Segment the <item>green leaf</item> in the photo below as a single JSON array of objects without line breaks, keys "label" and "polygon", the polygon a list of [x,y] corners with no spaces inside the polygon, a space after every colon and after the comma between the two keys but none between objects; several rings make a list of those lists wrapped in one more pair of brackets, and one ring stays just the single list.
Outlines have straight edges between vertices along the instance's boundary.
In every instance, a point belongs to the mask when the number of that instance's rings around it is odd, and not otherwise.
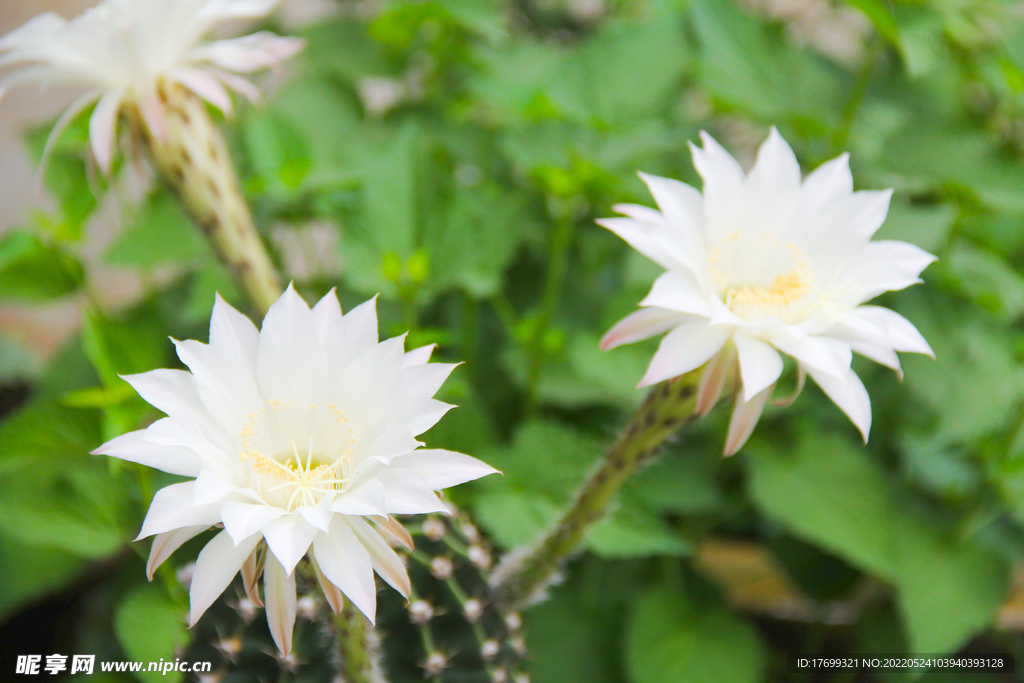
[{"label": "green leaf", "polygon": [[1024,278],[1003,259],[989,251],[981,249],[966,241],[956,241],[944,259],[944,263],[952,273],[961,289],[979,306],[1008,321],[1015,320],[1024,313]]},{"label": "green leaf", "polygon": [[900,43],[899,28],[895,18],[889,8],[880,0],[849,0],[850,4],[865,14],[875,27],[878,33],[894,45],[898,46]]},{"label": "green leaf", "polygon": [[122,522],[120,506],[103,508],[93,503],[89,496],[102,495],[109,501],[116,503],[122,500],[124,493],[103,469],[102,477],[90,477],[90,484],[100,486],[100,490],[80,490],[69,479],[80,472],[69,472],[67,477],[39,477],[33,473],[14,478],[5,477],[0,482],[0,499],[4,499],[4,514],[0,521],[0,532],[28,545],[57,549],[88,558],[103,558],[115,552],[132,539],[127,526]]},{"label": "green leaf", "polygon": [[[1015,406],[1024,392],[1024,376],[1015,360],[1012,346],[1004,330],[994,325],[989,317],[957,302],[935,290],[920,289],[899,293],[900,311],[917,326],[933,348],[936,359],[909,353],[904,357],[905,385],[940,417],[938,433],[948,441],[961,441],[996,432],[1004,428],[1015,414]],[[956,326],[948,323],[956,319]]]},{"label": "green leaf", "polygon": [[759,507],[771,517],[784,523],[797,534],[854,563],[884,577],[894,577],[897,573],[892,525],[895,515],[890,495],[883,476],[865,454],[838,437],[814,436],[802,442],[793,452],[785,454],[765,448],[758,448],[756,456],[749,461],[752,470],[750,494]]},{"label": "green leaf", "polygon": [[952,653],[960,649],[967,639],[990,625],[1005,597],[1009,581],[1008,568],[1003,560],[991,552],[968,544],[953,544],[937,535],[933,529],[916,522],[899,524],[897,540],[901,551],[899,604],[907,627],[912,651],[918,653]]},{"label": "green leaf", "polygon": [[141,373],[160,367],[171,344],[162,332],[160,321],[151,310],[140,309],[131,316],[118,320],[108,318],[96,310],[89,311],[85,317],[82,335],[83,348],[105,384],[109,386],[119,386],[123,381],[117,375]]},{"label": "green leaf", "polygon": [[762,447],[751,461],[751,495],[762,511],[796,535],[886,579],[900,588],[900,603],[914,652],[955,652],[965,641],[990,623],[1005,594],[1007,577],[1003,560],[969,542],[954,543],[900,507],[880,471],[865,453],[836,437],[815,436],[807,439],[792,452],[785,453]]},{"label": "green leaf", "polygon": [[[592,116],[605,123],[629,122],[655,112],[665,101],[689,66],[690,52],[683,38],[681,15],[666,8],[654,17],[641,21],[606,22],[599,33],[581,45],[577,56],[562,63],[570,79],[582,83],[582,95]],[[568,89],[553,83],[549,95],[556,100]],[[637,73],[644,73],[643,78],[637,78]]]},{"label": "green leaf", "polygon": [[[162,366],[169,344],[162,330],[162,323],[154,310],[144,307],[119,320],[109,319],[96,309],[88,310],[84,318],[82,333],[82,347],[107,389],[101,397],[77,392],[64,400],[71,399],[69,405],[88,405],[90,400],[104,399],[104,438],[108,439],[138,428],[144,417],[152,412],[152,408],[133,391],[124,391],[127,383],[119,376],[149,371]],[[122,401],[110,402],[117,397],[122,397]]]},{"label": "green leaf", "polygon": [[720,0],[692,3],[691,8],[702,49],[699,74],[702,85],[730,108],[735,108],[768,122],[791,121],[823,127],[839,110],[841,76],[810,53],[791,46],[779,32],[770,30],[731,3]]},{"label": "green leaf", "polygon": [[97,412],[71,409],[46,401],[34,401],[0,425],[0,498],[4,503],[4,514],[0,516],[0,532],[24,545],[55,549],[90,558],[104,557],[114,552],[130,539],[124,514],[127,495],[119,483],[111,477],[103,460],[88,453],[102,442]]},{"label": "green leaf", "polygon": [[24,230],[15,230],[4,236],[0,242],[0,298],[11,298],[29,301],[44,301],[72,294],[81,287],[84,277],[82,266],[77,259],[56,244],[48,244],[35,235]]},{"label": "green leaf", "polygon": [[527,232],[529,225],[521,197],[502,193],[499,187],[489,184],[469,189],[458,187],[446,209],[426,222],[422,243],[430,259],[431,289],[439,291],[449,286],[458,286],[476,299],[491,297],[500,289],[503,275]]},{"label": "green leaf", "polygon": [[[133,661],[152,662],[160,660],[173,661],[190,639],[186,624],[186,615],[182,609],[169,600],[164,592],[155,585],[142,585],[127,595],[118,606],[114,618],[114,626],[117,637],[127,657]],[[168,676],[162,672],[141,671],[135,674],[144,683],[182,680],[181,672],[171,672]]]},{"label": "green leaf", "polygon": [[20,472],[44,470],[59,470],[65,462],[81,458],[100,444],[101,435],[97,413],[64,407],[50,401],[35,400],[0,423],[0,477],[17,476]]},{"label": "green leaf", "polygon": [[134,218],[108,249],[104,259],[112,264],[150,268],[167,263],[186,263],[211,252],[208,244],[184,212],[179,202],[169,190],[161,189],[151,194],[138,210]]},{"label": "green leaf", "polygon": [[24,605],[47,594],[57,591],[74,582],[89,566],[84,560],[68,552],[23,543],[9,536],[0,536],[0,585],[4,586],[0,594],[0,619],[4,619]]},{"label": "green leaf", "polygon": [[719,451],[713,450],[707,453],[696,453],[688,449],[682,452],[672,449],[658,460],[633,476],[626,485],[627,490],[652,509],[685,515],[706,514],[721,509],[725,500],[716,479],[720,466],[721,456]]},{"label": "green leaf", "polygon": [[631,679],[636,683],[705,683],[712,680],[718,683],[755,683],[760,681],[765,662],[764,649],[755,629],[744,621],[718,608],[700,610],[691,605],[676,591],[663,586],[645,593],[635,605],[626,636],[626,660]]}]

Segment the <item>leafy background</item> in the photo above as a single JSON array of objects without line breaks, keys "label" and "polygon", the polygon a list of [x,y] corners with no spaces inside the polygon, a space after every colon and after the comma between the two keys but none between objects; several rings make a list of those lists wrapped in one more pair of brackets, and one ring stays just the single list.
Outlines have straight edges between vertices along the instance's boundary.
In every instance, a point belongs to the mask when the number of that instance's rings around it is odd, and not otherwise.
[{"label": "leafy background", "polygon": [[[785,653],[1004,651],[1024,657],[1021,611],[1008,601],[1024,551],[1024,334],[1024,26],[1019,5],[987,0],[854,0],[848,5],[817,0],[552,0],[391,2],[338,2],[338,14],[300,30],[309,44],[286,78],[273,77],[266,107],[244,107],[224,125],[259,225],[283,270],[310,301],[335,286],[346,309],[379,292],[383,334],[410,332],[410,346],[437,341],[443,359],[466,361],[442,391],[457,408],[425,438],[429,445],[474,453],[506,473],[450,493],[501,549],[525,543],[546,527],[641,398],[635,388],[655,342],[601,353],[596,340],[646,293],[658,270],[593,222],[621,200],[651,204],[636,170],[698,182],[686,146],[703,128],[748,164],[771,124],[779,127],[807,170],[848,149],[858,189],[895,187],[892,210],[878,237],[908,240],[940,256],[918,287],[880,298],[919,326],[938,358],[906,357],[904,381],[877,365],[854,362],[872,396],[874,427],[865,447],[843,415],[812,385],[791,408],[768,410],[749,445],[728,461],[720,457],[727,410],[722,406],[667,448],[662,458],[629,483],[550,599],[525,617],[533,680],[542,683],[810,681],[787,670]],[[85,117],[62,138],[44,177],[55,209],[35,214],[0,239],[0,298],[40,306],[76,296],[88,309],[79,335],[43,366],[11,335],[0,337],[0,615],[5,653],[93,652],[101,659],[173,657],[190,639],[179,619],[185,594],[174,572],[196,555],[198,540],[180,550],[152,585],[144,582],[145,543],[131,544],[154,490],[175,478],[89,454],[100,442],[157,417],[117,375],[177,365],[168,336],[204,339],[215,290],[244,309],[245,301],[165,189],[156,184],[132,205],[103,262],[137,271],[145,285],[144,298],[125,310],[102,306],[82,254],[83,230],[106,194],[128,195],[116,176],[108,187],[83,158]],[[213,660],[235,680],[268,680],[270,642],[259,616],[249,626],[231,607],[231,590],[199,627],[185,655]],[[382,616],[394,681],[421,680],[419,643],[394,595],[382,593]],[[301,621],[297,638],[302,680],[328,680],[316,626]],[[856,680],[1009,681],[1001,674],[886,672]],[[243,643],[238,669],[209,645],[232,637]],[[25,138],[37,155],[48,130]],[[457,670],[444,680],[479,680]],[[139,170],[129,157],[121,175]]]}]

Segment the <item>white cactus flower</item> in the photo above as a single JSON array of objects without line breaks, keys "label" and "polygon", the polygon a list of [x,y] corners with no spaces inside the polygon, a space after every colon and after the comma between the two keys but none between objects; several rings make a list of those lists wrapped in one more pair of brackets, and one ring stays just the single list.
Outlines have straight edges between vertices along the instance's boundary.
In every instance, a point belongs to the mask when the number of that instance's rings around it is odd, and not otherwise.
[{"label": "white cactus flower", "polygon": [[598,220],[647,257],[666,269],[641,304],[642,309],[617,323],[602,339],[603,350],[667,332],[640,385],[644,386],[687,373],[707,363],[699,389],[697,412],[704,415],[716,404],[728,376],[738,365],[739,390],[724,454],[734,454],[749,437],[783,369],[782,352],[797,360],[801,387],[806,371],[867,438],[871,422],[870,400],[862,383],[850,367],[853,351],[901,372],[897,352],[933,353],[913,324],[889,309],[864,304],[883,292],[897,290],[922,281],[917,276],[936,258],[913,245],[896,241],[870,241],[886,217],[892,191],[855,191],[846,154],[826,163],[803,179],[792,149],[773,127],[749,174],[707,134],[702,134],[703,148],[691,145],[694,164],[704,181],[703,192],[678,181],[641,174],[661,210],[635,205],[619,205],[613,208],[628,217]]},{"label": "white cactus flower", "polygon": [[0,67],[17,67],[0,77],[0,94],[17,83],[72,84],[87,90],[66,109],[52,132],[46,152],[66,125],[85,108],[96,102],[89,124],[92,153],[103,172],[108,172],[112,161],[118,116],[126,105],[133,105],[156,137],[163,137],[163,105],[159,94],[160,86],[180,85],[228,114],[233,106],[226,87],[257,101],[259,94],[255,87],[239,75],[278,65],[301,49],[302,41],[263,31],[240,38],[204,42],[203,37],[220,24],[235,19],[262,17],[273,9],[281,0],[104,0],[69,22],[53,12],[42,14],[0,39]]},{"label": "white cactus flower", "polygon": [[263,571],[268,622],[278,647],[287,654],[296,613],[295,566],[307,552],[330,605],[340,612],[342,593],[373,622],[376,607],[373,571],[407,597],[411,591],[406,567],[385,539],[412,546],[408,533],[391,515],[448,511],[434,492],[497,471],[477,459],[456,452],[423,449],[415,436],[432,427],[452,406],[431,398],[456,365],[428,362],[433,346],[404,352],[404,336],[378,342],[375,298],[343,315],[333,290],[311,310],[291,286],[268,311],[260,332],[248,319],[218,297],[212,315],[209,344],[175,340],[178,356],[191,371],[164,369],[124,377],[144,399],[168,415],[145,429],[119,436],[94,451],[195,479],[158,490],[138,538],[156,535],[147,568],[149,575],[186,541],[218,523],[224,527],[200,552],[190,586],[191,621],[193,625],[242,569],[250,601],[261,604],[256,582]]}]

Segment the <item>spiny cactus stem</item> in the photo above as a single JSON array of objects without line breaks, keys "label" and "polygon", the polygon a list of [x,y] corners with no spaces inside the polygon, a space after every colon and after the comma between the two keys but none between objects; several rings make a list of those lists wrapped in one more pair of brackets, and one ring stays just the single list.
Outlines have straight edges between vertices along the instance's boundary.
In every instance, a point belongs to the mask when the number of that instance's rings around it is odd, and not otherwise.
[{"label": "spiny cactus stem", "polygon": [[338,670],[341,680],[345,683],[385,683],[377,659],[375,636],[372,627],[364,615],[345,597],[341,613],[334,618],[339,657]]},{"label": "spiny cactus stem", "polygon": [[220,130],[209,114],[204,102],[183,87],[162,82],[158,89],[161,131],[152,131],[138,110],[126,110],[134,136],[142,142],[160,174],[177,195],[187,211],[213,246],[218,256],[242,287],[252,304],[262,315],[282,292],[277,274],[254,224],[247,204],[241,193],[237,177]]},{"label": "spiny cactus stem", "polygon": [[631,421],[578,489],[570,507],[558,523],[533,546],[522,553],[513,553],[505,557],[492,574],[492,595],[498,605],[507,609],[519,609],[541,599],[565,562],[578,549],[592,525],[603,517],[611,500],[630,476],[651,459],[665,441],[695,417],[697,392],[703,367],[684,375],[655,385]]}]

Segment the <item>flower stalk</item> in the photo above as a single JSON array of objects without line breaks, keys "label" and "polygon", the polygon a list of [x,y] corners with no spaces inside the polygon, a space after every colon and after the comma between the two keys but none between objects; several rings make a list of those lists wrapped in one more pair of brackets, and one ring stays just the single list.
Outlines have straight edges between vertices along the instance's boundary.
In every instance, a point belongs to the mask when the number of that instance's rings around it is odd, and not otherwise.
[{"label": "flower stalk", "polygon": [[384,683],[378,660],[376,636],[367,619],[346,597],[342,609],[334,619],[336,635],[338,663],[337,669],[343,683]]},{"label": "flower stalk", "polygon": [[220,130],[209,114],[204,102],[182,86],[161,81],[157,88],[158,100],[163,111],[160,117],[146,117],[135,107],[125,108],[133,133],[144,145],[160,174],[174,191],[199,228],[210,241],[220,259],[243,289],[254,307],[263,315],[282,293],[278,276],[253,222],[248,206],[240,191],[239,183]]},{"label": "flower stalk", "polygon": [[493,573],[491,587],[495,601],[509,609],[520,609],[543,598],[545,590],[555,581],[564,562],[577,550],[591,526],[605,514],[612,498],[630,476],[650,460],[667,438],[697,417],[697,397],[703,367],[679,377],[659,383],[653,388],[636,414],[578,490],[570,507],[555,526],[537,543],[523,554],[514,552],[506,557]]}]

